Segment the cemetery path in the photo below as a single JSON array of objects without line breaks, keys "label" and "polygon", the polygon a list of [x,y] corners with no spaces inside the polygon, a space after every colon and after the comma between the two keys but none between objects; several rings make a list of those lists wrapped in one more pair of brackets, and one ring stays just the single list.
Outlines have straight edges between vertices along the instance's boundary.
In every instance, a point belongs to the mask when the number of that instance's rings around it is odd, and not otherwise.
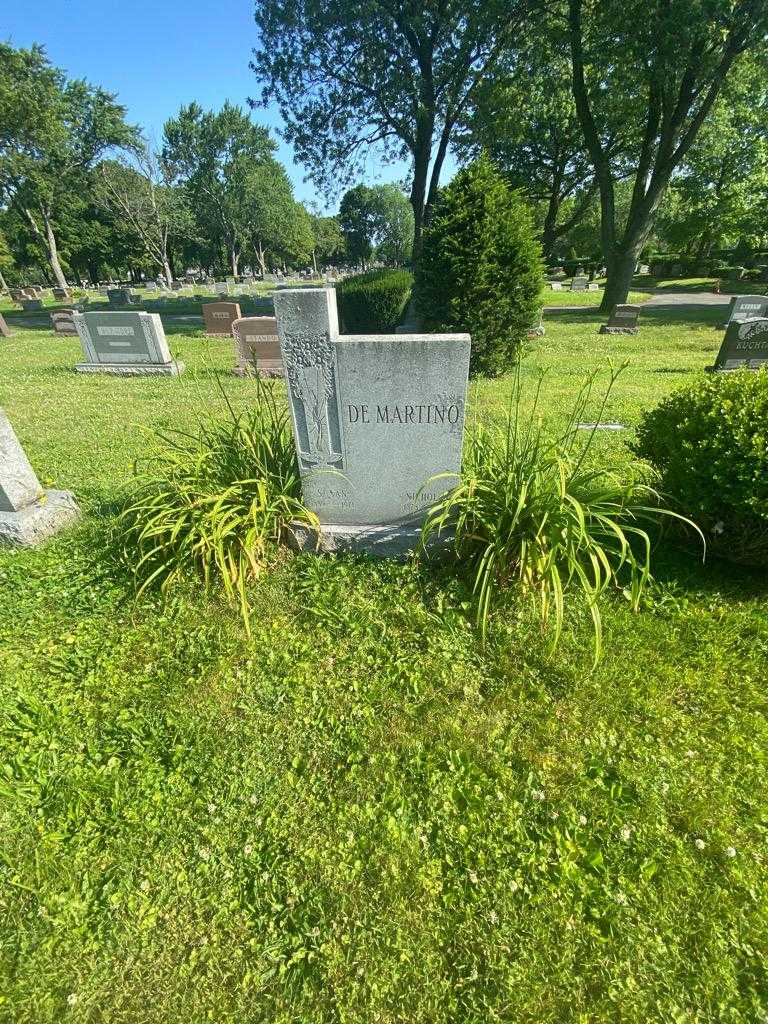
[{"label": "cemetery path", "polygon": [[[648,299],[642,303],[642,308],[653,308],[657,309],[672,308],[679,309],[684,308],[695,309],[699,307],[725,306],[729,304],[731,296],[712,292],[685,292],[663,291],[659,290],[650,294]],[[580,312],[596,314],[599,310],[598,305],[544,305],[544,312]]]}]

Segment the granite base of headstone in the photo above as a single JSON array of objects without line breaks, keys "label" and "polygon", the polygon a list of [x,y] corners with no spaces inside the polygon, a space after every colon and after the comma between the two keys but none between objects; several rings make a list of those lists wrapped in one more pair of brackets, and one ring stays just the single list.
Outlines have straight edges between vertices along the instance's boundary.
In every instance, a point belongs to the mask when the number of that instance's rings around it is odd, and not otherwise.
[{"label": "granite base of headstone", "polygon": [[720,350],[713,366],[707,369],[717,372],[730,371],[742,369],[755,370],[768,366],[768,317],[759,317],[740,321],[734,320],[729,323]]},{"label": "granite base of headstone", "polygon": [[183,372],[184,364],[173,359],[168,346],[160,316],[155,313],[124,311],[75,313],[73,319],[83,347],[84,361],[74,367],[80,373],[104,373],[125,376],[145,376],[150,375],[175,376]]},{"label": "granite base of headstone", "polygon": [[634,335],[639,332],[638,319],[640,312],[640,307],[636,305],[624,304],[619,304],[614,307],[607,323],[601,326],[599,330],[599,334],[620,335]]},{"label": "granite base of headstone", "polygon": [[43,490],[4,411],[0,408],[0,542],[16,546],[33,546],[51,536],[78,516],[79,509],[71,492],[59,490]]},{"label": "granite base of headstone", "polygon": [[339,335],[335,290],[311,288],[277,291],[274,299],[304,501],[319,519],[319,530],[295,525],[295,545],[325,552],[356,551],[379,557],[403,557],[420,542],[420,528],[428,509],[459,481],[471,338],[466,334]]}]

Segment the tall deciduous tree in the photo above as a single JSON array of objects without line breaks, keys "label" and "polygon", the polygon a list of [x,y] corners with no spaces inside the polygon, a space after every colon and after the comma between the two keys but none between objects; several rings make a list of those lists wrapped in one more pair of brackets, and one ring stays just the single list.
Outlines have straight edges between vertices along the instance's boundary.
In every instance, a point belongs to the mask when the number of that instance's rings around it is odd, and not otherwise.
[{"label": "tall deciduous tree", "polygon": [[348,255],[353,259],[362,261],[363,267],[374,255],[390,263],[405,264],[411,257],[414,232],[413,214],[408,202],[398,188],[392,184],[370,186],[358,185],[346,192],[340,203],[339,222],[346,238]]},{"label": "tall deciduous tree", "polygon": [[198,104],[192,103],[181,109],[177,117],[165,122],[163,159],[174,182],[185,187],[203,232],[210,232],[224,246],[232,275],[237,276],[242,255],[251,239],[248,182],[256,167],[270,160],[276,147],[266,128],[254,124],[243,110],[226,102],[220,112],[204,112]]},{"label": "tall deciduous tree", "polygon": [[277,102],[286,125],[286,136],[318,185],[325,187],[348,184],[358,176],[371,144],[378,144],[383,159],[409,158],[412,169],[410,200],[413,209],[416,247],[438,189],[441,171],[458,123],[482,79],[492,73],[503,50],[512,44],[532,0],[295,0],[258,0],[255,13],[261,41],[251,65],[262,87],[261,103]]},{"label": "tall deciduous tree", "polygon": [[17,209],[46,253],[52,275],[57,285],[67,287],[67,280],[61,264],[56,233],[57,212],[69,195],[81,193],[86,186],[89,171],[105,151],[115,146],[131,145],[136,140],[136,131],[125,123],[125,109],[117,103],[114,96],[81,80],[67,80],[63,72],[53,67],[39,45],[25,51],[0,43],[0,197]]},{"label": "tall deciduous tree", "polygon": [[[739,57],[751,47],[764,47],[768,22],[768,4],[763,0],[602,0],[567,0],[568,30],[572,63],[572,86],[575,105],[598,184],[601,203],[601,244],[609,274],[601,308],[606,311],[627,297],[637,259],[652,230],[655,216],[672,176],[690,150]],[[622,224],[616,216],[615,197],[616,181],[626,173],[627,161],[632,166],[633,192],[628,216]],[[617,97],[624,108],[623,142],[615,156],[605,142],[609,127],[615,125]]]},{"label": "tall deciduous tree", "polygon": [[172,283],[173,275],[170,263],[169,249],[172,238],[191,232],[191,214],[181,189],[172,184],[166,168],[146,143],[141,143],[129,159],[102,161],[97,168],[94,191],[95,199],[106,207],[119,221],[124,221],[140,241],[148,258],[159,267],[168,285]]},{"label": "tall deciduous tree", "polygon": [[315,241],[313,256],[315,263],[315,269],[317,269],[317,259],[323,264],[345,257],[346,252],[346,240],[337,217],[332,217],[316,215],[312,215],[312,228]]}]

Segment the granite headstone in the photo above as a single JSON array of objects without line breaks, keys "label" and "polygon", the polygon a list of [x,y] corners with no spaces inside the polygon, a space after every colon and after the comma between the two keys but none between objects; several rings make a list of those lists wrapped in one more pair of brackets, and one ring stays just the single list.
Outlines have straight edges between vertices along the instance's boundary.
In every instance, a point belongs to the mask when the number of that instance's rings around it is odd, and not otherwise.
[{"label": "granite headstone", "polygon": [[283,365],[278,336],[276,317],[243,317],[232,322],[232,330],[235,340],[237,363],[234,372],[238,377],[253,373],[265,377],[274,377],[283,376]]},{"label": "granite headstone", "polygon": [[183,363],[172,360],[159,314],[143,312],[125,311],[121,312],[101,312],[75,313],[73,319],[84,350],[84,362],[75,367],[80,372],[101,372],[120,375],[166,375],[175,376],[183,371]]},{"label": "granite headstone", "polygon": [[4,411],[0,408],[0,542],[16,545],[34,545],[48,537],[77,516],[78,509],[71,492],[43,489]]},{"label": "granite headstone", "polygon": [[311,530],[297,533],[298,542],[328,550],[356,549],[384,555],[400,555],[418,543],[421,522],[429,507],[457,482],[460,469],[471,337],[466,334],[339,335],[335,289],[310,288],[276,292],[274,301],[305,503],[316,513],[322,526],[318,537]]},{"label": "granite headstone", "polygon": [[572,279],[570,290],[575,291],[586,291],[589,283],[586,277],[581,277],[577,276]]},{"label": "granite headstone", "polygon": [[619,304],[614,307],[607,323],[601,326],[599,333],[604,334],[637,334],[639,329],[638,324],[638,319],[640,312],[640,306],[628,304]]},{"label": "granite headstone", "polygon": [[77,335],[78,332],[73,319],[75,310],[61,310],[50,313],[52,326],[56,335]]},{"label": "granite headstone", "polygon": [[232,336],[232,323],[242,317],[239,304],[232,302],[203,303],[202,308],[206,334],[217,336]]},{"label": "granite headstone", "polygon": [[744,368],[751,369],[759,369],[768,363],[768,317],[760,317],[744,320],[733,320],[729,323],[719,352],[713,367],[714,371],[727,371]]}]

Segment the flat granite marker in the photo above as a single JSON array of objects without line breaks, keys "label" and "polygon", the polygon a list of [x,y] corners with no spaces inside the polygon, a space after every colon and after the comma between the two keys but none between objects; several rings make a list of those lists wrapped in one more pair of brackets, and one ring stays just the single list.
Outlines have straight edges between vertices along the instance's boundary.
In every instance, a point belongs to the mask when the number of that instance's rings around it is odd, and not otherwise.
[{"label": "flat granite marker", "polygon": [[709,369],[716,371],[729,371],[743,368],[756,370],[768,364],[768,317],[761,317],[744,320],[732,320],[728,326],[714,366]]},{"label": "flat granite marker", "polygon": [[599,334],[624,334],[633,335],[639,333],[638,320],[640,312],[640,306],[628,304],[615,305],[607,323],[600,327]]},{"label": "flat granite marker", "polygon": [[240,377],[253,373],[263,377],[283,377],[284,371],[278,336],[277,320],[273,317],[263,316],[241,318],[232,322],[232,330],[235,340],[237,364],[233,372]]},{"label": "flat granite marker", "polygon": [[201,305],[206,335],[232,337],[232,325],[235,320],[241,319],[242,315],[239,304],[234,302],[214,302]]},{"label": "flat granite marker", "polygon": [[66,491],[52,490],[43,490],[4,411],[0,408],[0,542],[16,545],[31,546],[52,535],[78,515],[79,511],[72,494]]},{"label": "flat granite marker", "polygon": [[471,337],[466,334],[339,335],[335,290],[313,288],[276,292],[274,299],[304,498],[321,522],[320,536],[305,527],[293,527],[298,545],[329,551],[358,550],[385,556],[402,555],[419,543],[421,523],[429,507],[457,482],[460,469]]},{"label": "flat granite marker", "polygon": [[174,361],[168,348],[161,320],[158,314],[143,312],[124,311],[120,312],[93,312],[73,314],[74,323],[83,346],[85,362],[76,365],[75,369],[80,372],[101,372],[119,375],[177,375],[185,369],[183,363]]}]

